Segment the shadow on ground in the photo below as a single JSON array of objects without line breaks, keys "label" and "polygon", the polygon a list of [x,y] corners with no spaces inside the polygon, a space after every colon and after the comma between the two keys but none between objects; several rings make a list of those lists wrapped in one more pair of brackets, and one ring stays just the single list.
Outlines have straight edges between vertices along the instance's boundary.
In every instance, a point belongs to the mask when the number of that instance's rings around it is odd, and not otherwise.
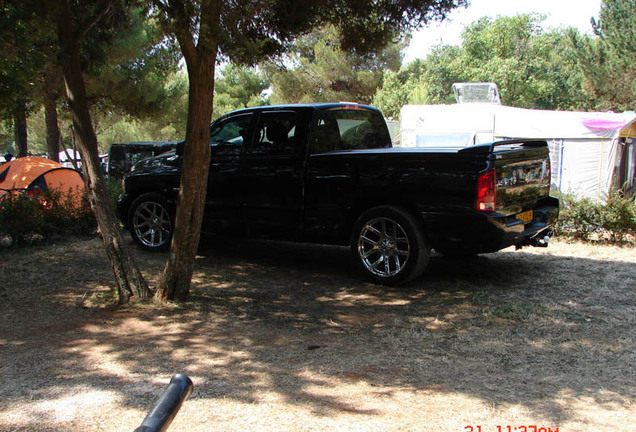
[{"label": "shadow on ground", "polygon": [[[560,425],[578,415],[569,401],[590,397],[598,406],[623,407],[633,402],[634,326],[636,272],[633,262],[604,261],[568,256],[505,251],[468,260],[453,260],[434,255],[425,276],[404,287],[388,288],[362,282],[352,269],[347,248],[252,241],[217,240],[198,256],[190,302],[161,308],[153,306],[114,309],[77,306],[112,287],[110,270],[97,240],[2,256],[3,285],[0,289],[0,382],[0,419],[17,404],[68,397],[69,390],[96,389],[115,393],[122,406],[145,410],[173,373],[186,373],[194,379],[195,390],[191,400],[228,399],[257,404],[272,394],[288,405],[305,407],[321,417],[343,412],[372,416],[381,414],[382,406],[369,408],[338,388],[359,383],[387,394],[402,391],[463,394],[494,406],[521,405],[543,420]],[[153,283],[164,264],[165,256],[136,251],[138,262]],[[35,417],[12,426],[24,431],[48,419]]]}]

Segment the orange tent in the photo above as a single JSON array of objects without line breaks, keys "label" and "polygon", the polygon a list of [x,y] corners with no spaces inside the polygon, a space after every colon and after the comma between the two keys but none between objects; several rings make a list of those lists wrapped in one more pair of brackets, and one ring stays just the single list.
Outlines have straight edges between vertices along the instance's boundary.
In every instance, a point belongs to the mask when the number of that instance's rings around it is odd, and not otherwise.
[{"label": "orange tent", "polygon": [[84,182],[80,174],[75,170],[63,167],[58,163],[48,159],[39,157],[23,157],[4,164],[0,166],[0,199],[7,193],[24,192],[31,193],[53,191],[60,193],[63,199],[70,197],[75,204],[79,204],[85,187]]}]

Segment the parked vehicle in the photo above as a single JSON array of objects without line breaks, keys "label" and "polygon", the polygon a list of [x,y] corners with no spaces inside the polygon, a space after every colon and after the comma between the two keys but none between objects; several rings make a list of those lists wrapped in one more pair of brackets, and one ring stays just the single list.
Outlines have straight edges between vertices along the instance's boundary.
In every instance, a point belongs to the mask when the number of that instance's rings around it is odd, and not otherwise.
[{"label": "parked vehicle", "polygon": [[178,142],[131,142],[129,143],[116,143],[111,145],[108,156],[108,163],[106,171],[110,179],[121,179],[124,175],[128,173],[134,164],[144,159],[156,156],[176,148]]},{"label": "parked vehicle", "polygon": [[[391,140],[381,113],[375,108],[353,104],[312,104],[261,107],[239,110],[221,117],[211,125],[211,157],[203,232],[217,233],[302,242],[350,245],[357,266],[372,281],[385,284],[400,284],[419,276],[427,266],[432,248],[444,254],[459,255],[493,252],[511,246],[546,246],[558,214],[559,199],[550,196],[550,167],[548,146],[545,141],[505,141],[462,148],[391,149]],[[173,152],[137,163],[123,181],[124,192],[119,201],[119,215],[140,247],[149,250],[162,250],[168,247],[173,232],[175,209],[180,183],[181,151]]]}]

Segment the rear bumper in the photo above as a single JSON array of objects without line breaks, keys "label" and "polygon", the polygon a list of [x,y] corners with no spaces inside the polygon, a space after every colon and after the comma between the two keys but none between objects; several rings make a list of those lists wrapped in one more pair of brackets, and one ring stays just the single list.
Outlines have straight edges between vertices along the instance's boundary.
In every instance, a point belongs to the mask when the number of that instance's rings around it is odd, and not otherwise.
[{"label": "rear bumper", "polygon": [[512,246],[545,246],[545,237],[551,237],[559,212],[559,199],[552,197],[548,197],[539,201],[537,207],[533,208],[533,219],[527,223],[517,219],[516,215],[506,216],[495,213],[488,214],[475,212],[467,214],[432,213],[426,212],[421,213],[425,232],[434,249],[461,250],[474,253],[481,253],[494,252]]}]

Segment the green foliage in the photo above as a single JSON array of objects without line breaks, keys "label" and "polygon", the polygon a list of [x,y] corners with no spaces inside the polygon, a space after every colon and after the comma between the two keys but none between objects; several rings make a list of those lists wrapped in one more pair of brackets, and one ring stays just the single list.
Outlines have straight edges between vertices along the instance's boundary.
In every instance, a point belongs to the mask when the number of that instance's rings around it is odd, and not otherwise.
[{"label": "green foliage", "polygon": [[636,235],[636,200],[622,197],[614,192],[608,199],[606,205],[599,214],[601,227],[609,233],[612,241],[617,241],[621,242],[626,240],[628,236],[632,236]]},{"label": "green foliage", "polygon": [[578,65],[580,60],[572,48],[569,39],[568,32],[577,31],[572,29],[564,31],[554,31],[540,36],[535,42],[544,54],[542,67],[541,78],[537,80],[533,78],[535,99],[535,108],[563,110],[585,111],[592,110],[594,106],[594,100],[591,95],[587,94],[583,87],[583,76]]},{"label": "green foliage", "polygon": [[[90,51],[99,61],[92,59],[85,67],[87,89],[93,104],[98,104],[107,111],[133,115],[137,118],[146,120],[160,115],[174,103],[174,98],[185,92],[185,88],[175,88],[170,85],[170,80],[179,70],[180,55],[176,45],[169,39],[165,39],[155,19],[149,19],[143,9],[133,8],[117,9],[114,17],[117,21],[105,26],[103,39],[109,43]],[[102,32],[97,32],[97,36],[87,35],[93,37],[99,37]],[[92,41],[88,41],[86,47],[90,46]]]},{"label": "green foliage", "polygon": [[28,235],[38,234],[39,236],[44,231],[43,226],[43,209],[39,202],[24,195],[5,195],[0,202],[0,233],[8,235],[13,239],[15,239],[14,244],[18,244],[26,239]]},{"label": "green foliage", "polygon": [[388,71],[384,73],[382,85],[375,94],[373,100],[373,104],[381,110],[384,116],[388,117],[399,118],[401,108],[407,100],[410,103],[408,96],[409,94],[408,88],[400,81],[398,73],[392,71]]},{"label": "green foliage", "polygon": [[557,235],[585,241],[600,241],[604,240],[617,243],[634,242],[636,234],[636,201],[632,198],[625,198],[616,193],[612,193],[608,198],[606,204],[598,203],[586,198],[578,200],[574,195],[565,194],[561,196],[561,207],[557,229]]},{"label": "green foliage", "polygon": [[587,240],[591,234],[597,231],[599,224],[597,216],[598,205],[591,200],[586,198],[580,200],[569,194],[562,194],[560,200],[561,204],[559,218],[557,225],[557,234],[561,236],[572,237],[579,240]]},{"label": "green foliage", "polygon": [[281,63],[268,65],[265,70],[271,82],[273,91],[271,98],[273,103],[353,101],[364,103],[371,103],[374,94],[382,82],[383,72],[399,70],[401,60],[401,51],[404,46],[404,40],[397,43],[391,42],[374,54],[365,54],[358,52],[347,52],[340,45],[341,35],[335,26],[329,25],[317,29],[294,42],[289,56]]},{"label": "green foliage", "polygon": [[633,110],[636,102],[636,0],[604,0],[601,5],[599,21],[593,21],[596,37],[582,36],[575,32],[569,34],[571,44],[574,52],[579,60],[578,64],[584,76],[584,89],[595,98],[595,108],[599,110]]},{"label": "green foliage", "polygon": [[[434,20],[445,18],[452,9],[465,5],[467,0],[411,0],[407,1],[379,0],[372,2],[365,0],[296,0],[272,1],[248,0],[226,3],[219,11],[206,1],[191,1],[175,2],[164,0],[152,0],[153,9],[171,34],[197,34],[206,40],[205,32],[214,36],[213,42],[222,58],[237,64],[253,65],[265,59],[284,53],[298,36],[307,34],[320,25],[333,24],[338,30],[338,44],[344,51],[357,53],[361,55],[373,53],[395,40],[396,36]],[[200,18],[206,14],[213,19],[199,29]]]},{"label": "green foliage", "polygon": [[107,181],[107,185],[109,193],[113,204],[113,208],[117,208],[117,202],[118,198],[123,192],[122,184],[120,180],[114,179],[109,178]]},{"label": "green foliage", "polygon": [[[182,138],[187,107],[187,80],[178,78],[180,54],[172,39],[166,39],[156,20],[149,17],[139,2],[113,2],[109,6],[111,14],[85,35],[81,56],[85,81],[93,109],[96,131],[103,151],[107,151],[110,143],[121,140],[164,140]],[[41,153],[45,151],[44,119],[38,107],[44,100],[58,100],[63,93],[61,72],[58,66],[57,32],[55,23],[56,3],[38,0],[8,0],[0,10],[0,72],[0,114],[9,119],[19,97],[27,101],[29,114],[34,113],[29,119],[30,152]],[[97,16],[107,2],[73,2],[73,10],[83,17]],[[61,120],[70,123],[70,115],[62,111]],[[68,127],[61,127],[63,134],[69,131]],[[126,135],[125,129],[135,130]],[[112,125],[122,122],[117,128]]]},{"label": "green foliage", "polygon": [[265,76],[259,69],[232,64],[228,64],[222,71],[220,75],[215,81],[214,94],[215,92],[214,111],[214,116],[217,117],[233,110],[255,106],[266,105],[268,101],[264,94],[265,90],[269,87],[269,83]]},{"label": "green foliage", "polygon": [[6,194],[0,198],[0,234],[10,236],[15,247],[28,244],[36,237],[47,239],[55,236],[78,235],[85,235],[94,232],[96,227],[96,222],[89,205],[87,195],[83,194],[81,205],[77,205],[70,196],[73,194],[67,194],[63,197],[59,192],[49,192],[42,194],[31,195],[27,194]]},{"label": "green foliage", "polygon": [[26,2],[7,0],[0,8],[0,68],[0,117],[7,119],[11,118],[17,102],[21,100],[28,100],[32,97],[33,87],[33,81],[38,71],[42,69],[46,60],[45,47],[41,44],[33,44],[34,38],[46,37],[51,34],[49,29],[38,27],[38,16],[31,6]]},{"label": "green foliage", "polygon": [[420,77],[414,84],[414,88],[424,88],[426,91],[426,99],[418,99],[418,95],[412,90],[410,99],[412,103],[421,104],[443,104],[456,103],[451,90],[453,83],[464,81],[464,70],[461,64],[461,51],[458,47],[450,46],[438,46],[433,49],[431,54],[424,64],[417,67],[415,70],[422,70]]},{"label": "green foliage", "polygon": [[546,33],[542,30],[541,24],[545,17],[537,14],[525,14],[512,17],[500,17],[495,20],[483,18],[466,28],[463,33],[463,42],[460,68],[465,71],[465,81],[480,82],[495,82],[499,88],[504,104],[514,106],[541,109],[563,109],[572,108],[568,93],[580,86],[580,81],[568,82],[574,73],[574,66],[564,55],[561,48],[568,39],[560,30]]},{"label": "green foliage", "polygon": [[536,14],[526,14],[512,17],[482,18],[465,28],[462,36],[463,40],[461,47],[439,45],[423,60],[417,60],[402,68],[396,77],[388,75],[376,95],[373,102],[389,115],[398,116],[399,106],[406,104],[451,104],[455,102],[451,89],[454,82],[494,82],[498,85],[504,104],[514,106],[539,109],[575,109],[584,110],[592,106],[591,98],[582,89],[582,75],[577,65],[578,59],[571,49],[568,36],[562,31],[543,32],[541,25],[544,17]]}]

